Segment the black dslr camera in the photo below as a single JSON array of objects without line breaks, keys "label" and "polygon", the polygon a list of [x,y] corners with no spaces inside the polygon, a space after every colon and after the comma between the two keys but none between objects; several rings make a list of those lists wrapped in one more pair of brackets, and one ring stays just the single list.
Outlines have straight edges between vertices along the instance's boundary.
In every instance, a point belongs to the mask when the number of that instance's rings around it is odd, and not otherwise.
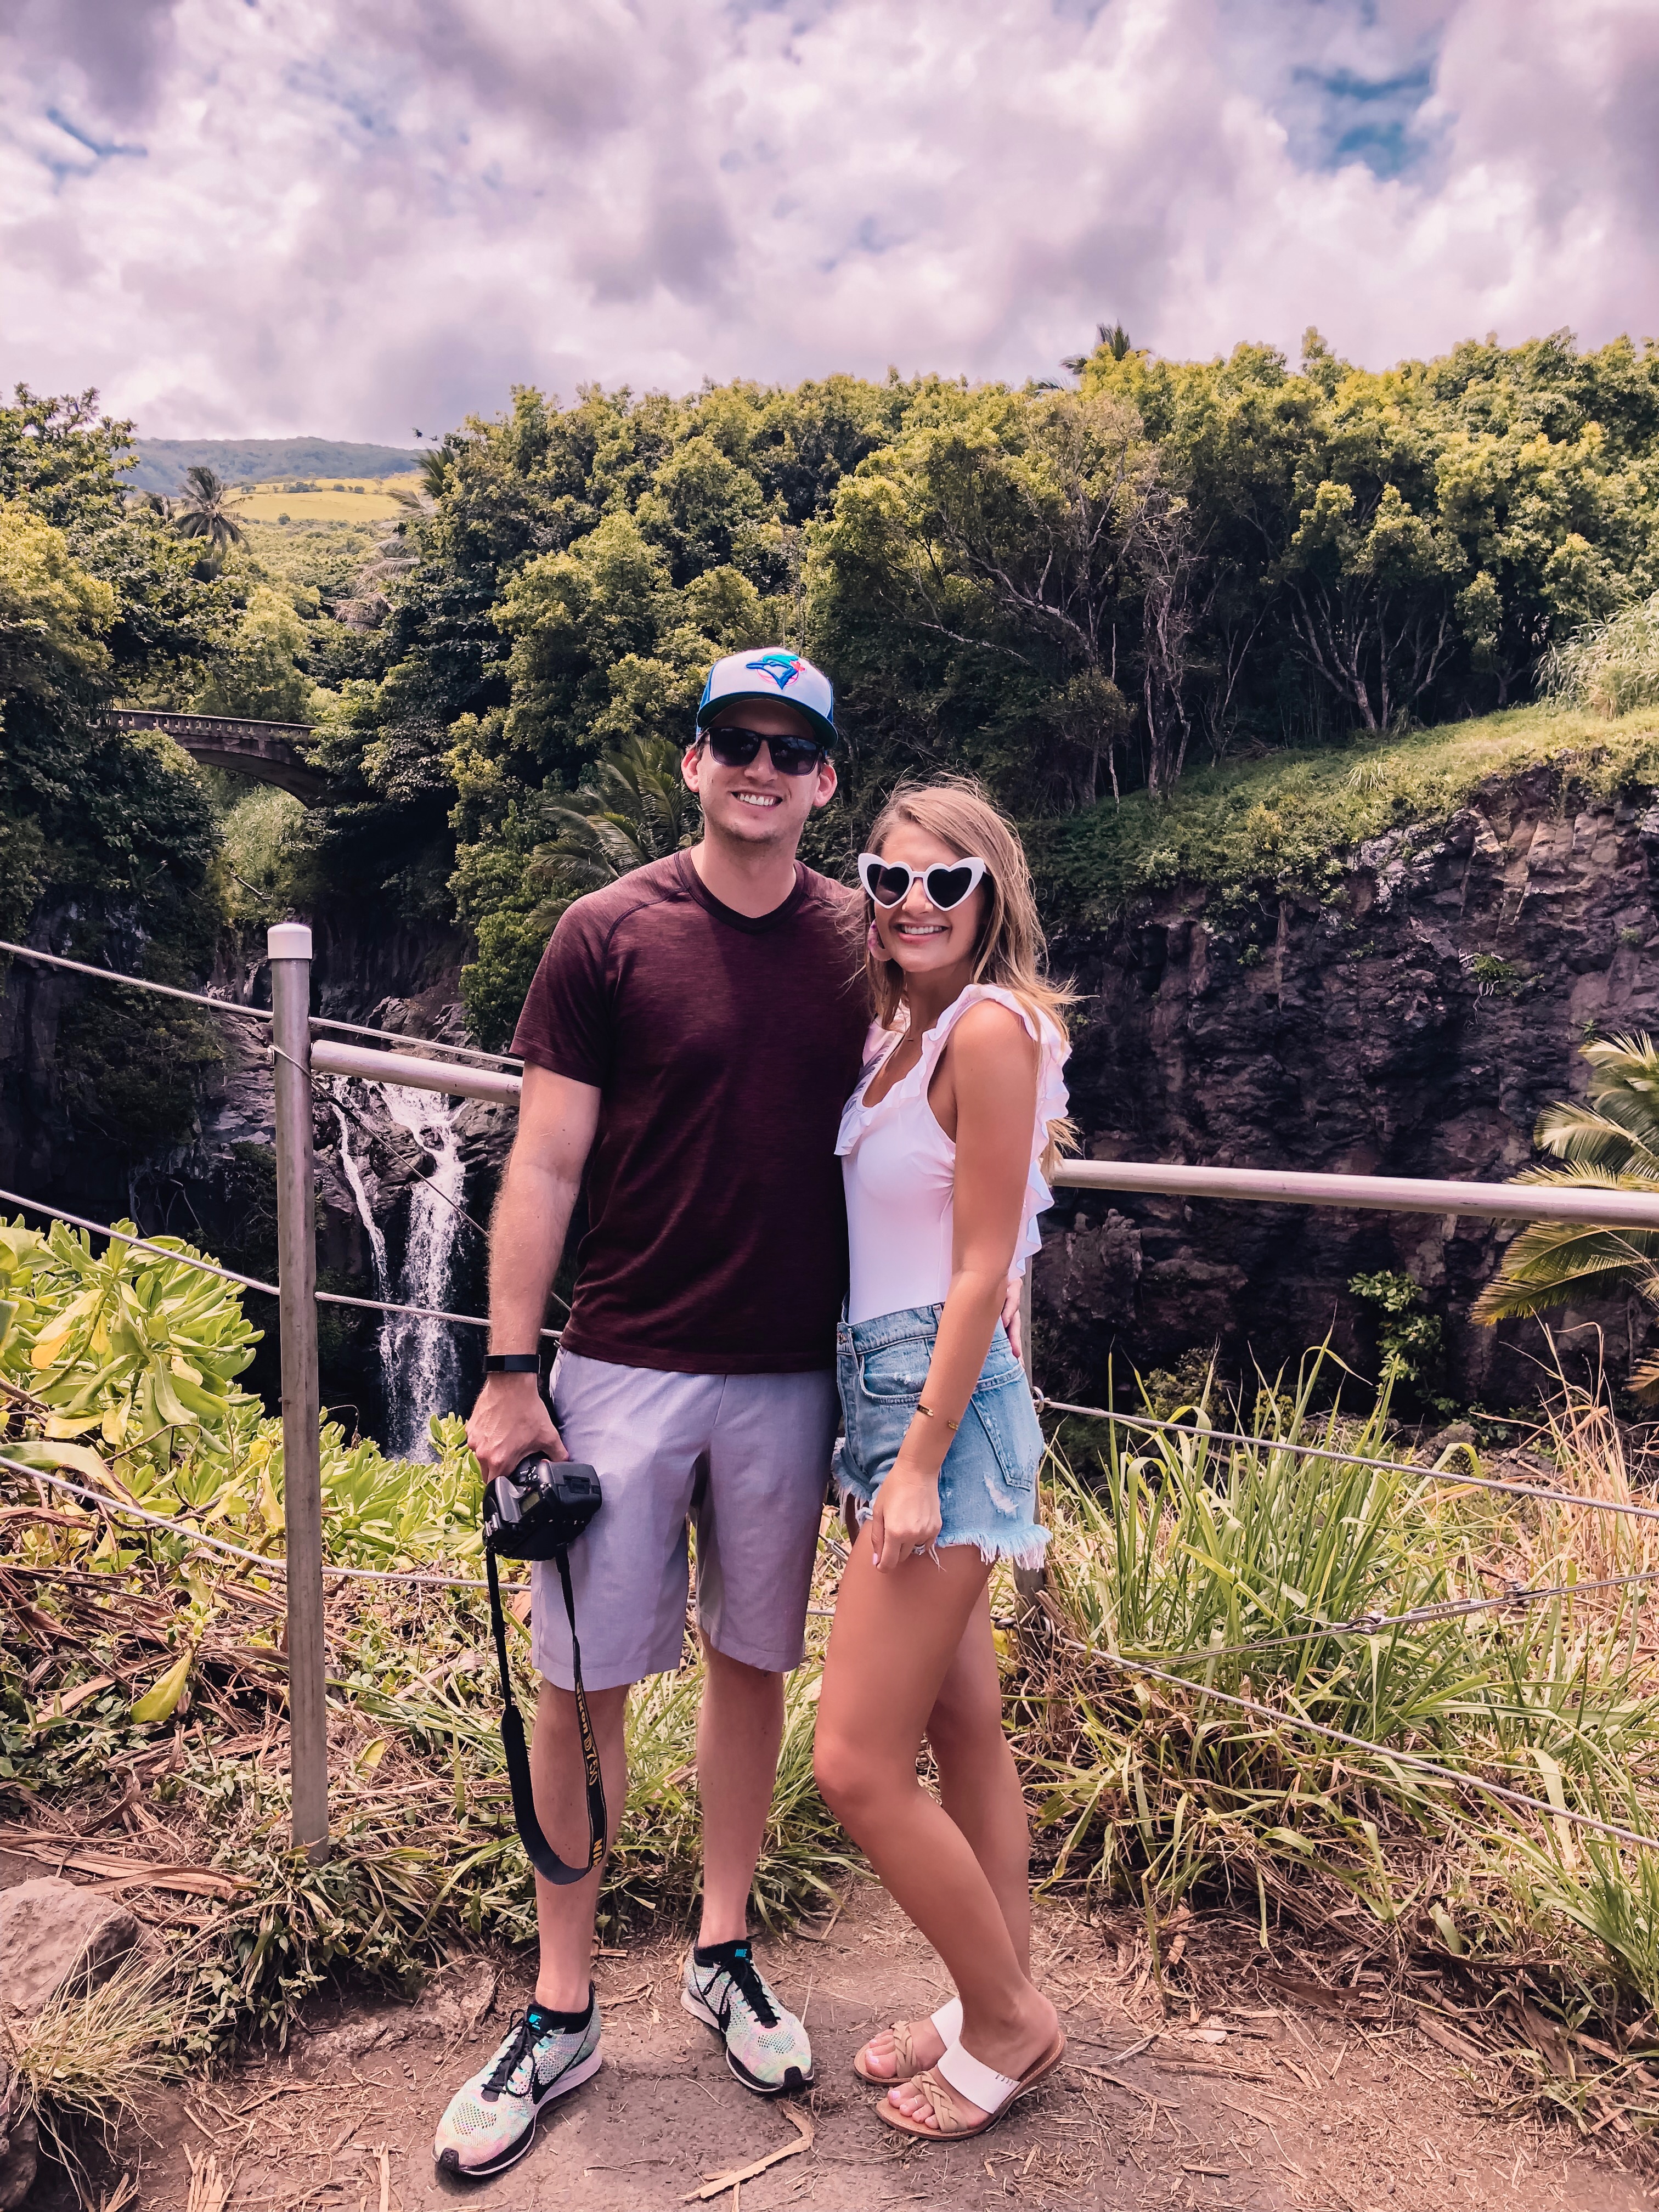
[{"label": "black dslr camera", "polygon": [[[600,1863],[606,1846],[607,1817],[599,1759],[584,1691],[568,1547],[582,1535],[603,1504],[599,1478],[592,1467],[532,1453],[521,1459],[510,1476],[494,1478],[484,1486],[483,1528],[491,1616],[504,1701],[501,1731],[516,1824],[532,1867],[550,1883],[578,1882]],[[574,1866],[561,1860],[548,1844],[537,1820],[524,1728],[512,1692],[496,1563],[501,1556],[520,1560],[553,1560],[557,1565],[571,1635],[574,1690],[582,1752],[590,1835],[586,1862]]]},{"label": "black dslr camera", "polygon": [[521,1460],[510,1476],[496,1478],[484,1486],[483,1532],[486,1549],[496,1555],[525,1560],[550,1559],[583,1534],[603,1503],[599,1479],[592,1467],[530,1454]]}]

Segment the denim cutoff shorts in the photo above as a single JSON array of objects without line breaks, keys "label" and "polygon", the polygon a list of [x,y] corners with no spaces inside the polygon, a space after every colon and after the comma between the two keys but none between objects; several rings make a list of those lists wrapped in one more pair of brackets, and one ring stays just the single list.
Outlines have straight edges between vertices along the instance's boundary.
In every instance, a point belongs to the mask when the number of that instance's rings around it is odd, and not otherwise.
[{"label": "denim cutoff shorts", "polygon": [[[975,1545],[988,1562],[1006,1557],[1027,1568],[1041,1565],[1049,1533],[1036,1522],[1036,1477],[1045,1443],[1026,1378],[999,1320],[984,1367],[941,1468],[939,1546]],[[837,1333],[837,1375],[845,1432],[836,1455],[835,1471],[842,1498],[858,1500],[860,1519],[895,1460],[921,1395],[935,1342],[942,1305],[897,1311],[852,1325],[843,1318]]]}]

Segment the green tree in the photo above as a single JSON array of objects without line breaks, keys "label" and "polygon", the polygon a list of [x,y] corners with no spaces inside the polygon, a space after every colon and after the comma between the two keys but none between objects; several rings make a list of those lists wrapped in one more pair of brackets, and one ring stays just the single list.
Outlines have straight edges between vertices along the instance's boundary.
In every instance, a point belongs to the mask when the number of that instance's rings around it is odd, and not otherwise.
[{"label": "green tree", "polygon": [[193,711],[209,714],[234,715],[289,723],[308,721],[314,685],[300,665],[309,643],[307,626],[290,602],[261,582],[252,586],[229,647],[211,663],[191,704]]},{"label": "green tree", "polygon": [[[194,768],[168,738],[116,732],[106,712],[114,693],[181,660],[193,663],[215,648],[224,629],[223,594],[191,575],[189,556],[156,513],[124,497],[120,477],[130,459],[129,427],[100,415],[95,393],[45,398],[19,386],[13,406],[0,408],[0,918],[7,935],[22,936],[45,923],[68,950],[106,957],[112,928],[128,933],[142,971],[164,981],[184,981],[210,957],[222,911],[212,811]],[[123,1085],[152,1100],[170,1139],[187,1127],[190,1085],[178,1073],[217,1050],[213,1031],[157,1018],[155,1003],[116,1000],[89,1021],[73,1003],[64,1012],[46,1104],[88,1139],[85,1174],[118,1172],[147,1139],[140,1130],[116,1146],[97,1135],[97,1098]]]},{"label": "green tree", "polygon": [[12,937],[22,928],[43,887],[49,836],[58,826],[52,803],[64,748],[52,741],[55,727],[88,736],[92,718],[106,691],[110,658],[106,639],[115,617],[115,593],[72,560],[64,534],[16,501],[0,505],[0,775],[6,804],[0,810],[0,926]]},{"label": "green tree", "polygon": [[927,684],[927,721],[995,732],[987,766],[1006,783],[1018,758],[1019,797],[1042,806],[1092,802],[1105,782],[1116,791],[1131,717],[1119,675],[1137,675],[1145,718],[1146,779],[1158,789],[1178,775],[1187,742],[1183,653],[1189,618],[1187,507],[1165,485],[1138,416],[1123,404],[1099,396],[992,392],[975,396],[865,463],[841,489],[833,520],[820,532],[814,556],[815,622],[831,647],[872,680],[884,659],[896,665],[905,692]]}]

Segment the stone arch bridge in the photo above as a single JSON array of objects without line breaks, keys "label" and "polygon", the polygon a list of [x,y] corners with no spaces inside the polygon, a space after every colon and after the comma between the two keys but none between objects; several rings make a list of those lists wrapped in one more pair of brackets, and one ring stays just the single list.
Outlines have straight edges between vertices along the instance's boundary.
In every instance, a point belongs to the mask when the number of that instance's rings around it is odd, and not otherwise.
[{"label": "stone arch bridge", "polygon": [[162,730],[185,750],[201,763],[284,789],[308,806],[319,804],[326,793],[327,780],[308,760],[309,726],[241,718],[211,716],[162,710],[117,709],[111,715],[116,727],[125,730]]}]

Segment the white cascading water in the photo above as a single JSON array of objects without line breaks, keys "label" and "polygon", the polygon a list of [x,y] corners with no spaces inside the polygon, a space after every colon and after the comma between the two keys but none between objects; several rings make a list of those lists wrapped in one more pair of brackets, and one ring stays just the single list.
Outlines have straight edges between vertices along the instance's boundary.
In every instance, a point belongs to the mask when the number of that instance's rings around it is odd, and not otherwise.
[{"label": "white cascading water", "polygon": [[[465,1170],[450,1102],[440,1096],[386,1085],[380,1094],[389,1118],[410,1133],[434,1161],[432,1170],[410,1184],[410,1210],[404,1260],[395,1286],[391,1283],[385,1238],[375,1222],[359,1168],[350,1152],[346,1119],[339,1111],[343,1168],[359,1208],[373,1255],[379,1297],[403,1304],[441,1309],[447,1305],[453,1254],[462,1220],[459,1210]],[[380,1352],[387,1417],[386,1449],[398,1456],[424,1460],[434,1454],[428,1425],[432,1415],[458,1410],[460,1376],[452,1328],[446,1322],[387,1313],[381,1322]]]}]

